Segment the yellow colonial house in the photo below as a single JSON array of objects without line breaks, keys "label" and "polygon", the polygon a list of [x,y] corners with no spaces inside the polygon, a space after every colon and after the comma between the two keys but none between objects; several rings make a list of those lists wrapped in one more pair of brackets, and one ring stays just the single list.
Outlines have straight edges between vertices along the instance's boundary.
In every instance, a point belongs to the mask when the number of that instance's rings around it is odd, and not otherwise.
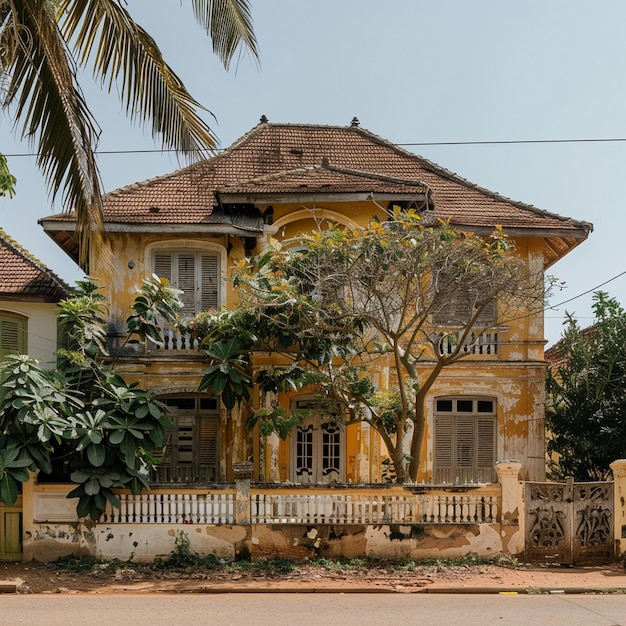
[{"label": "yellow colonial house", "polygon": [[[263,249],[269,236],[294,246],[302,232],[311,232],[321,220],[357,228],[375,217],[386,220],[389,205],[412,208],[449,222],[453,227],[487,235],[499,224],[514,241],[530,270],[546,270],[588,237],[593,226],[502,197],[363,129],[356,117],[348,127],[269,123],[264,116],[258,125],[218,155],[175,172],[112,191],[104,196],[106,243],[113,266],[90,261],[90,274],[104,287],[111,304],[108,327],[112,365],[129,380],[155,391],[171,411],[173,431],[162,462],[154,476],[154,485],[211,485],[233,481],[233,462],[252,461],[254,483],[367,484],[384,482],[387,454],[377,434],[364,423],[344,427],[319,416],[310,417],[285,440],[247,431],[245,410],[226,411],[215,398],[197,391],[205,363],[191,337],[168,328],[163,348],[135,343],[120,348],[122,328],[139,285],[151,273],[166,277],[185,294],[183,316],[190,318],[202,310],[238,305],[228,279],[230,266],[241,258]],[[431,391],[427,409],[427,428],[418,482],[440,484],[492,483],[496,480],[494,464],[504,459],[520,461],[522,480],[545,479],[544,422],[544,381],[545,377],[543,311],[525,311],[514,323],[498,324],[495,306],[482,321],[488,328],[461,361],[443,371]],[[73,215],[54,215],[41,220],[44,230],[76,261],[78,254]],[[312,395],[281,396],[281,406],[314,408]],[[386,372],[381,368],[378,384],[384,389]],[[265,400],[257,394],[252,403],[260,407]]]}]

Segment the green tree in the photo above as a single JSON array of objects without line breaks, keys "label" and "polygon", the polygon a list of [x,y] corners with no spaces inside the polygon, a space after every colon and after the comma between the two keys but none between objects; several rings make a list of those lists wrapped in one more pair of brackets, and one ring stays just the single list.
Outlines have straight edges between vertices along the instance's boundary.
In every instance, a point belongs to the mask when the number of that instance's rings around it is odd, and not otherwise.
[{"label": "green tree", "polygon": [[[78,83],[78,69],[90,65],[95,78],[110,91],[114,83],[118,85],[120,97],[130,119],[150,123],[152,134],[162,142],[163,147],[178,150],[191,159],[215,147],[215,137],[198,112],[205,109],[189,93],[180,79],[165,61],[155,40],[134,21],[123,0],[0,0],[0,87],[3,93],[2,108],[10,110],[20,135],[36,145],[37,163],[45,177],[53,198],[62,192],[64,209],[76,212],[80,249],[80,264],[84,267],[90,245],[95,253],[101,249],[102,219],[101,185],[95,155],[99,131]],[[214,51],[227,69],[237,50],[242,46],[258,57],[248,0],[192,0],[191,4],[196,20],[212,39]]]},{"label": "green tree", "polygon": [[[93,281],[80,281],[73,295],[60,303],[58,315],[68,344],[59,351],[57,371],[43,370],[36,361],[26,355],[9,355],[0,365],[0,500],[10,504],[17,498],[20,483],[29,479],[28,470],[54,475],[78,484],[68,497],[78,497],[77,512],[80,517],[89,516],[96,521],[105,509],[107,502],[119,507],[119,502],[112,489],[120,486],[137,493],[147,486],[155,452],[163,448],[169,422],[162,406],[151,393],[130,384],[103,365],[102,358],[107,356],[106,336],[103,324],[106,313],[106,301]],[[154,277],[145,282],[133,310],[158,309],[166,319],[173,320],[181,305],[177,292],[168,288],[164,280]],[[145,318],[137,329],[136,313],[128,318],[130,330],[159,344],[161,340],[159,327]]]},{"label": "green tree", "polygon": [[[249,377],[253,372],[253,354],[262,351],[285,356],[289,365],[254,372],[254,380],[263,391],[277,392],[287,388],[317,388],[319,403],[328,403],[328,413],[338,413],[348,422],[365,420],[379,432],[386,445],[400,482],[417,477],[425,428],[425,397],[443,369],[468,355],[490,321],[483,323],[482,313],[497,300],[500,324],[520,313],[519,306],[542,308],[544,293],[542,276],[531,276],[523,260],[515,252],[513,242],[499,231],[486,238],[460,232],[441,222],[437,227],[425,227],[416,212],[396,213],[389,222],[372,221],[368,227],[353,230],[330,226],[306,238],[302,248],[287,250],[272,246],[255,258],[241,263],[233,280],[243,304],[235,310],[201,314],[195,321],[212,363],[201,384],[219,394],[226,390],[230,404],[242,397],[236,389],[247,384],[240,374],[242,359],[247,360]],[[265,407],[250,419],[262,425],[262,433],[272,429],[284,436],[293,424],[294,417],[277,408]],[[390,368],[390,387],[379,390],[375,372],[383,367]],[[451,325],[440,322],[453,308],[458,314]]]},{"label": "green tree", "polygon": [[626,456],[626,313],[619,303],[604,292],[599,291],[594,294],[593,308],[595,320],[592,326],[582,329],[572,316],[568,315],[563,336],[555,347],[556,357],[547,377],[546,423],[549,434],[548,451],[554,459],[551,468],[554,479],[572,475],[577,481],[602,480],[611,479],[610,463]]},{"label": "green tree", "polygon": [[16,179],[9,170],[7,161],[4,155],[0,154],[0,196],[6,196],[13,197],[15,194],[15,189]]}]

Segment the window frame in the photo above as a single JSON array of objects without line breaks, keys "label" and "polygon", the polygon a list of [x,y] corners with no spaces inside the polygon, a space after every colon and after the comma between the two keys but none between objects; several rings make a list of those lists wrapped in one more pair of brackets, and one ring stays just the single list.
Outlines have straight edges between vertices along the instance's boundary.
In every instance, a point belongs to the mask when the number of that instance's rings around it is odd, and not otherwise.
[{"label": "window frame", "polygon": [[[190,297],[183,295],[181,299],[187,304],[181,312],[185,316],[191,318],[201,311],[213,308],[217,310],[226,304],[226,280],[227,252],[225,247],[216,243],[187,240],[170,240],[151,244],[146,248],[147,266],[151,268],[151,272],[169,279],[174,288],[179,288],[179,276],[175,274],[181,269],[179,264],[174,261],[185,255],[194,256],[195,276],[194,275],[195,289],[193,310],[188,306]],[[215,259],[215,271],[210,274],[215,277],[215,287],[216,295],[214,303],[204,307],[204,297],[203,288],[204,275],[203,260],[207,257]],[[157,255],[171,255],[170,264],[170,275],[164,276],[163,272],[157,271]]]},{"label": "window frame", "polygon": [[[152,482],[156,484],[181,483],[191,484],[196,483],[221,482],[220,463],[220,405],[218,399],[202,395],[188,394],[172,394],[158,398],[168,409],[168,416],[173,425],[167,429],[167,442],[160,462],[155,470]],[[188,406],[174,406],[177,404],[188,404]]]},{"label": "window frame", "polygon": [[[434,398],[433,479],[435,483],[465,484],[474,482],[487,483],[496,481],[495,466],[497,454],[497,433],[498,419],[496,398],[487,396],[441,396]],[[440,403],[450,402],[450,410],[445,410]],[[491,404],[491,409],[487,411],[487,403]],[[470,411],[468,403],[472,405]]]},{"label": "window frame", "polygon": [[[28,354],[28,317],[22,314],[16,312],[5,310],[0,310],[0,359],[11,354]],[[5,343],[7,343],[7,336],[5,332],[11,324],[14,326],[14,330],[11,344],[5,347]]]},{"label": "window frame", "polygon": [[[316,403],[314,397],[299,397],[291,400],[292,409],[311,409],[311,414],[292,430],[290,437],[290,481],[297,484],[327,484],[335,482],[345,483],[346,463],[346,427],[326,412],[316,411]],[[299,458],[306,461],[308,456],[307,468],[297,463]],[[309,447],[309,454],[301,454],[305,447]],[[310,478],[306,474],[305,469],[311,470]],[[310,434],[310,439],[305,437]]]}]

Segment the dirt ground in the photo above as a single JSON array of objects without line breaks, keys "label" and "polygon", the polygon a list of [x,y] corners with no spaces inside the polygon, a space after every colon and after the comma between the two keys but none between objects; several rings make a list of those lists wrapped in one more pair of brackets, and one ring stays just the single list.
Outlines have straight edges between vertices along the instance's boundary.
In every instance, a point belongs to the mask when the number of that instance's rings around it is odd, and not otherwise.
[{"label": "dirt ground", "polygon": [[568,567],[514,564],[509,566],[486,564],[441,565],[436,564],[418,565],[402,568],[388,564],[341,567],[308,563],[298,564],[293,572],[281,572],[270,568],[246,567],[231,569],[210,569],[196,567],[185,570],[157,570],[147,567],[115,567],[97,566],[90,572],[74,572],[58,568],[54,565],[32,562],[0,563],[0,580],[16,582],[18,593],[213,593],[229,591],[349,591],[443,592],[455,590],[467,592],[487,591],[505,593],[577,592],[626,593],[626,572],[621,564],[593,567]]}]

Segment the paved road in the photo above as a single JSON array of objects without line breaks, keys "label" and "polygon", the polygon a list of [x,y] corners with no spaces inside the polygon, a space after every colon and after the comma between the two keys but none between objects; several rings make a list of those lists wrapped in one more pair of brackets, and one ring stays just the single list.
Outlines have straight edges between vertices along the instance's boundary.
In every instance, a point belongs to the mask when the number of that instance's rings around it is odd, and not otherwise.
[{"label": "paved road", "polygon": [[417,594],[411,595],[389,594],[273,594],[182,595],[0,595],[0,624],[39,626],[113,626],[124,624],[131,626],[221,625],[270,626],[288,625],[399,626],[418,624],[440,625],[459,624],[487,626],[498,624],[510,626],[519,624],[607,626],[615,625],[626,626],[626,595],[487,595]]}]

